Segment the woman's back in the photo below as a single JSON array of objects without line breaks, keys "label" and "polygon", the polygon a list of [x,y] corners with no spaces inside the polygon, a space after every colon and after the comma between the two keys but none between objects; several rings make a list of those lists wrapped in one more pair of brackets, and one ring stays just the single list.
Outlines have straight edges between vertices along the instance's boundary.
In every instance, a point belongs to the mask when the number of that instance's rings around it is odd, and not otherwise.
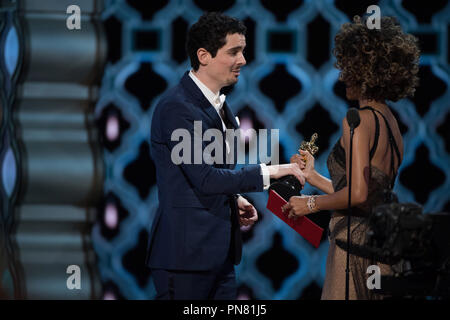
[{"label": "woman's back", "polygon": [[[385,104],[384,107],[377,107],[377,109],[368,106],[360,109],[360,118],[364,118],[363,122],[368,124],[363,129],[369,131],[370,159],[370,175],[368,181],[368,195],[367,200],[353,211],[352,215],[359,216],[367,216],[371,211],[372,207],[382,203],[384,200],[384,190],[392,188],[400,164],[403,156],[403,142],[397,121],[388,107]],[[335,192],[347,186],[346,167],[346,157],[343,145],[342,137],[334,147],[328,158],[327,164],[331,179]],[[339,214],[346,214],[343,210],[339,210]],[[354,150],[354,152],[359,152],[359,150]]]},{"label": "woman's back", "polygon": [[[377,148],[371,160],[371,166],[375,167],[384,173],[389,177],[392,178],[391,152],[394,151],[394,171],[396,174],[403,158],[403,141],[397,121],[389,108],[385,104],[384,107],[378,109],[375,113],[378,118],[379,128],[379,135]],[[398,158],[394,148],[391,151],[391,144],[389,140],[389,129],[391,130],[393,141],[397,147],[399,152],[400,158]],[[376,120],[371,121],[373,125],[370,129],[371,135],[375,140],[376,130]],[[373,111],[367,108],[367,111],[363,111],[364,116],[373,117]],[[383,117],[387,120],[388,128]]]}]

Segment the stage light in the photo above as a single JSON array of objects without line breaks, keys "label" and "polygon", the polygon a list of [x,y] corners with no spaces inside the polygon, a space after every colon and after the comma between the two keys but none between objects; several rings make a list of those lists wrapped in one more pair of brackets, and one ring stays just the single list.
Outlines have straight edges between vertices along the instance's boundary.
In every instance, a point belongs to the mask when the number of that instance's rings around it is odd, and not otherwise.
[{"label": "stage light", "polygon": [[106,129],[106,136],[109,141],[115,141],[119,136],[120,132],[120,128],[119,121],[116,115],[110,115],[107,120]]},{"label": "stage light", "polygon": [[117,300],[117,298],[114,293],[107,291],[104,293],[103,300]]},{"label": "stage light", "polygon": [[17,173],[17,169],[14,154],[11,148],[9,148],[5,154],[4,158],[2,162],[2,179],[3,187],[9,197],[10,197],[14,189],[14,187],[16,183]]},{"label": "stage light", "polygon": [[248,294],[244,293],[239,293],[241,294],[238,294],[237,300],[251,300],[250,296]]},{"label": "stage light", "polygon": [[240,121],[240,130],[241,128],[243,133],[241,136],[241,141],[245,143],[245,142],[249,142],[254,136],[254,131],[249,129],[253,129],[253,123],[252,119],[247,117],[243,117]]},{"label": "stage light", "polygon": [[106,205],[104,215],[104,219],[105,225],[111,229],[115,229],[117,227],[118,223],[118,213],[117,209],[115,205],[111,203],[110,203]]},{"label": "stage light", "polygon": [[12,77],[16,69],[19,55],[19,44],[17,32],[15,27],[11,26],[9,30],[6,38],[4,54],[5,65],[10,77]]}]

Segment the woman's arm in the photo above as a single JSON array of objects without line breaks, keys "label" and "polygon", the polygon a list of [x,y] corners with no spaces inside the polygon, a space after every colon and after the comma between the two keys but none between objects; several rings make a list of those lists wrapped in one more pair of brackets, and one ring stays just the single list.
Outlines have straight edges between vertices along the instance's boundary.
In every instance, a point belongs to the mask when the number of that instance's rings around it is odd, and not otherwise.
[{"label": "woman's arm", "polygon": [[323,192],[327,194],[330,194],[334,192],[334,189],[332,185],[331,180],[323,176],[316,171],[314,171],[307,177],[305,177],[308,183],[310,183],[313,187],[317,188]]},{"label": "woman's arm", "polygon": [[[361,125],[355,129],[353,140],[352,173],[352,193],[351,206],[355,206],[365,202],[367,198],[368,191],[369,169],[369,138],[370,140],[367,117],[361,116]],[[348,187],[344,187],[342,190],[325,195],[315,196],[315,202],[317,209],[313,211],[322,210],[336,210],[348,208]],[[284,209],[289,211],[292,215],[302,216],[311,213],[307,205],[308,197],[291,197],[290,201],[285,205]],[[350,130],[345,118],[342,123],[343,129],[343,141],[346,158],[346,167],[347,185],[349,184],[350,152]]]},{"label": "woman's arm", "polygon": [[291,163],[296,162],[302,170],[304,174],[306,181],[312,186],[318,189],[327,194],[333,193],[334,189],[332,185],[331,180],[321,175],[316,171],[314,166],[315,162],[315,158],[308,152],[303,150],[299,150],[300,154],[296,154],[291,157]]}]

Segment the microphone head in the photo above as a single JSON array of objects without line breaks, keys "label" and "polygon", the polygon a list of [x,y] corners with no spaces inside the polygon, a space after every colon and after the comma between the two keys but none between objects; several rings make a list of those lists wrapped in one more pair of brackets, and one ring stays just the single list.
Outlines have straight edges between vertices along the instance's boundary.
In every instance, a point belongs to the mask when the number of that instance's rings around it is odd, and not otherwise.
[{"label": "microphone head", "polygon": [[346,116],[347,121],[350,127],[350,128],[354,129],[359,126],[360,122],[360,118],[359,111],[355,108],[350,108],[347,113]]}]

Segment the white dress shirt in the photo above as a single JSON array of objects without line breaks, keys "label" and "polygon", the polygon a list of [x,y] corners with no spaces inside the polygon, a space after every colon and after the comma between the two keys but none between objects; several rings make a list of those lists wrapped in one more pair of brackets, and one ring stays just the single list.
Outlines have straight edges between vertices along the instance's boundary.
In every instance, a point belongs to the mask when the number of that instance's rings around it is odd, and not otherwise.
[{"label": "white dress shirt", "polygon": [[[226,97],[224,94],[220,94],[220,92],[214,93],[204,84],[196,77],[191,68],[189,75],[194,82],[196,84],[203,94],[215,109],[218,114],[220,119],[221,119],[223,132],[225,132],[227,128],[221,116],[220,111],[223,106]],[[264,163],[260,165],[261,169],[261,173],[263,176],[263,182],[264,190],[268,189],[270,185],[270,175],[267,167]],[[227,155],[230,151],[230,149],[228,141],[224,141],[226,142]]]}]

